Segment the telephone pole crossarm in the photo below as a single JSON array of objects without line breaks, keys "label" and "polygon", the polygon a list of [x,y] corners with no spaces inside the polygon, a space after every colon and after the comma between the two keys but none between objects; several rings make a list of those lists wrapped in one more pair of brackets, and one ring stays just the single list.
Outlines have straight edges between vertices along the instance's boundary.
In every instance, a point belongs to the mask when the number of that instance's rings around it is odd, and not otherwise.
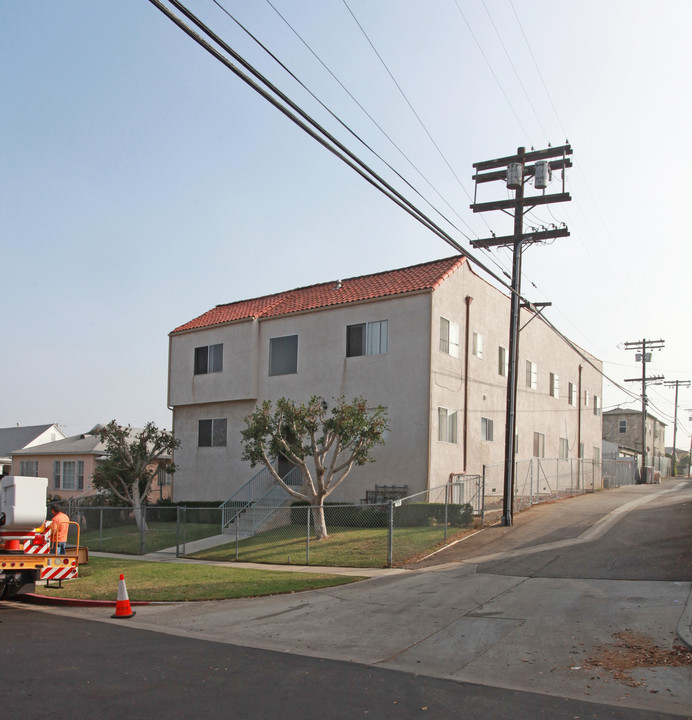
[{"label": "telephone pole crossarm", "polygon": [[[551,239],[570,236],[570,231],[566,228],[561,228],[524,233],[521,238],[522,242],[529,243],[540,242]],[[484,248],[502,246],[513,246],[516,241],[514,235],[504,236],[481,239],[471,241],[471,245],[475,248]]]}]

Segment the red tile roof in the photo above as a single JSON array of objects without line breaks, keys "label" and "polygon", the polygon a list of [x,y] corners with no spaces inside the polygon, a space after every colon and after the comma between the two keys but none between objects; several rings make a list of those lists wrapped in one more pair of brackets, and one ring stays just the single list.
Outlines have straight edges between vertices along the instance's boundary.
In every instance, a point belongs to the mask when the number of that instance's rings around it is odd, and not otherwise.
[{"label": "red tile roof", "polygon": [[276,317],[298,312],[403,294],[423,290],[436,288],[464,262],[464,257],[458,256],[395,270],[342,280],[339,286],[336,280],[258,298],[220,305],[183,325],[176,328],[173,333],[204,328],[242,320]]}]

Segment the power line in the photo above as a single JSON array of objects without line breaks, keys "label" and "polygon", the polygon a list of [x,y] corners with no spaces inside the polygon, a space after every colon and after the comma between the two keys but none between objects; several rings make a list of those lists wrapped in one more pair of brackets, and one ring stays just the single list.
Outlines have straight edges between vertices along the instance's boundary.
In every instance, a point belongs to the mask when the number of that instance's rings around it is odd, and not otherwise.
[{"label": "power line", "polygon": [[[266,0],[267,3],[307,49],[352,100],[369,119],[415,171],[427,184],[434,192],[472,233],[477,237],[477,233],[471,228],[456,210],[409,157],[351,92],[327,65],[307,42],[270,0]],[[431,207],[433,207],[430,202],[426,200]]]},{"label": "power line", "polygon": [[442,159],[470,201],[472,199],[470,194],[458,176],[415,109],[400,85],[392,73],[365,30],[348,4],[347,0],[342,1],[356,23],[375,54],[378,58],[415,117]]},{"label": "power line", "polygon": [[502,93],[517,121],[526,139],[529,140],[529,135],[504,89],[484,51],[465,15],[459,4],[458,0],[455,0],[456,7],[464,20],[470,33],[490,70]]}]

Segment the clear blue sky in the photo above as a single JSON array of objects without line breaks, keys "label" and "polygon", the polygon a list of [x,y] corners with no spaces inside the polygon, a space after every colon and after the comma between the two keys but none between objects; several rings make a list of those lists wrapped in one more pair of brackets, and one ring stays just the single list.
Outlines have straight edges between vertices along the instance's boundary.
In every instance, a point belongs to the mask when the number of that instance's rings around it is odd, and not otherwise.
[{"label": "clear blue sky", "polygon": [[[59,421],[69,435],[111,419],[140,426],[149,419],[170,427],[166,396],[168,332],[214,305],[307,284],[394,268],[450,255],[451,249],[357,177],[199,48],[146,0],[0,2],[0,234],[3,250],[3,289],[0,427]],[[529,298],[554,302],[547,315],[570,337],[605,362],[605,372],[618,382],[641,372],[632,353],[617,348],[625,340],[664,338],[667,347],[655,355],[652,371],[672,379],[692,379],[687,278],[692,261],[686,212],[691,189],[689,141],[692,4],[687,1],[581,0],[577,3],[511,0],[347,0],[353,11],[444,155],[442,159],[374,53],[342,0],[271,1],[430,181],[434,192],[317,62],[265,0],[222,2],[328,105],[471,237],[488,236],[488,226],[468,209],[473,162],[513,153],[519,147],[573,144],[575,168],[567,176],[573,203],[536,210],[529,223],[568,222],[572,236],[526,251],[523,290]],[[211,0],[192,0],[187,4],[245,56],[378,169],[384,169],[255,46]],[[654,387],[652,411],[671,425],[673,390]],[[607,381],[603,397],[606,408],[629,399]],[[508,221],[495,212],[484,217],[497,234],[509,231]],[[680,446],[689,445],[689,413],[681,411]],[[692,390],[681,391],[681,408],[692,407]],[[486,198],[505,196],[504,186],[495,183]],[[510,256],[503,250],[492,256],[507,268]]]}]

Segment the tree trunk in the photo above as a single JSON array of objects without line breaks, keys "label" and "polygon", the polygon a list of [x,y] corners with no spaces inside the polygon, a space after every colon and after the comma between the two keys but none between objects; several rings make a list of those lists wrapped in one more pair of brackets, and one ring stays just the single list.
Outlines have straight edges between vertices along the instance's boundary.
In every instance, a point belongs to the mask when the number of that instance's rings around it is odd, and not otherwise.
[{"label": "tree trunk", "polygon": [[148,530],[146,519],[146,515],[145,510],[140,503],[136,503],[133,507],[133,513],[135,521],[139,530],[145,532]]},{"label": "tree trunk", "polygon": [[325,519],[323,503],[323,498],[315,498],[313,501],[312,513],[313,523],[315,530],[317,540],[322,540],[327,538],[328,536]]}]

